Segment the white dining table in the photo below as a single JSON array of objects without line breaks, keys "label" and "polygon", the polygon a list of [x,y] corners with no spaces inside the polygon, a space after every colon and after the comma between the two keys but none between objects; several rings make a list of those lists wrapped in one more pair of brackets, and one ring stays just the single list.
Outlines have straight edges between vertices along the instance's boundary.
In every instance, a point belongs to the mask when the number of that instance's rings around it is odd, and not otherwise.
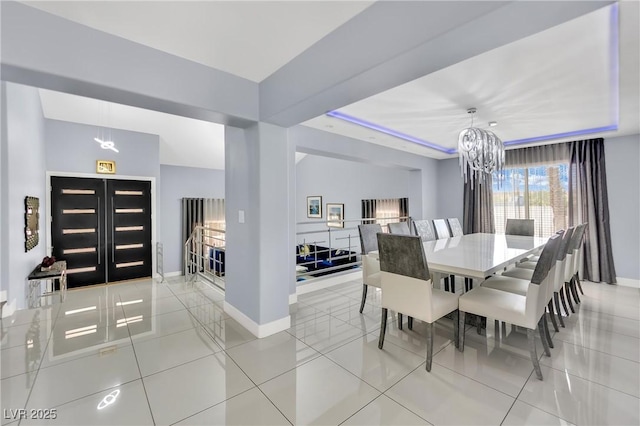
[{"label": "white dining table", "polygon": [[452,275],[474,279],[482,280],[510,265],[518,262],[542,249],[549,238],[520,236],[498,234],[476,233],[432,241],[424,242],[425,255],[434,283],[439,283],[442,276]]}]

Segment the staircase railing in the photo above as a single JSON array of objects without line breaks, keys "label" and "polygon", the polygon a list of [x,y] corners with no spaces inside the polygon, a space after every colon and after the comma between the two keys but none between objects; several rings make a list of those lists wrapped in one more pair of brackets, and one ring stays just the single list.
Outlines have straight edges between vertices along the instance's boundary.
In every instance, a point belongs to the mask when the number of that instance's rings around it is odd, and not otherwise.
[{"label": "staircase railing", "polygon": [[327,221],[306,221],[297,223],[295,257],[296,255],[296,278],[298,282],[311,280],[318,277],[347,271],[357,268],[361,265],[361,248],[358,225],[364,223],[380,223],[383,227],[383,232],[387,232],[387,224],[393,222],[408,221],[411,229],[411,217],[407,216],[380,218],[365,218],[341,220],[332,220],[332,223],[339,223],[341,227],[328,226]]},{"label": "staircase railing", "polygon": [[202,278],[223,290],[225,289],[224,271],[225,253],[225,230],[196,225],[184,245],[184,274],[188,282],[192,282]]}]

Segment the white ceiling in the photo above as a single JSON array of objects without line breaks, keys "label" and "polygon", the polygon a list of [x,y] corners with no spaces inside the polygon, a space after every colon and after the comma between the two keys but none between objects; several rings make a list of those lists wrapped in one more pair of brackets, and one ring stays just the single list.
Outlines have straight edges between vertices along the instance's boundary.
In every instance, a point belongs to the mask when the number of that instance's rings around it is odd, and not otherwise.
[{"label": "white ceiling", "polygon": [[28,5],[108,33],[257,82],[264,79],[319,40],[371,5],[372,1],[235,1],[25,1]]},{"label": "white ceiling", "polygon": [[[219,169],[224,169],[224,129],[223,125],[118,104],[47,90],[39,89],[44,117],[52,119],[160,135],[160,164]],[[116,145],[126,143],[126,141],[113,140]]]},{"label": "white ceiling", "polygon": [[[617,78],[617,64],[611,60],[610,36],[611,32],[611,8],[607,7],[545,31],[496,49],[342,108],[337,111],[449,148],[456,148],[460,131],[470,125],[470,115],[465,112],[469,107],[476,107],[474,126],[488,129],[488,121],[498,121],[498,126],[491,128],[504,142],[608,126],[616,122],[617,98],[613,81]],[[620,85],[621,104],[626,106],[617,134],[631,134],[640,132],[640,120],[638,108],[638,27],[635,19],[635,28],[623,28],[620,54],[628,68],[621,70]],[[320,116],[302,124],[323,130],[435,158],[446,158],[450,155],[332,117]],[[625,19],[622,24],[633,24]]]},{"label": "white ceiling", "polygon": [[[575,131],[609,125],[618,120],[619,130],[570,138],[634,134],[640,132],[640,86],[638,6],[636,2],[621,2],[619,34],[619,119],[616,118],[616,97],[611,82],[616,73],[610,58],[610,8],[606,8],[478,56],[338,110],[449,148],[455,148],[459,132],[471,123],[466,108],[477,107],[475,123],[481,127],[493,119],[500,124],[492,130],[505,141]],[[27,2],[51,13],[259,82],[335,28],[369,6],[373,2],[219,2]],[[161,163],[214,168],[224,168],[223,133],[222,126],[114,104],[111,126],[161,135]],[[434,158],[445,158],[449,155],[326,116],[322,116],[302,124],[320,129]],[[48,118],[98,125],[100,102],[85,100],[79,97],[43,91],[43,107]]]}]

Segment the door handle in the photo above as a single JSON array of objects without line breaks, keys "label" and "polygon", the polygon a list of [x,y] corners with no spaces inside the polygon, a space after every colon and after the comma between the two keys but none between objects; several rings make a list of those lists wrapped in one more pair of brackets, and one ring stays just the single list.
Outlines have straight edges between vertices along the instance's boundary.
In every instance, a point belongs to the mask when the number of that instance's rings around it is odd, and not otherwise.
[{"label": "door handle", "polygon": [[112,195],[111,200],[111,238],[112,258],[112,262],[116,263],[115,262],[115,243],[114,232],[115,228],[114,215],[115,207],[114,202],[114,198]]},{"label": "door handle", "polygon": [[100,213],[100,197],[97,197],[97,206],[96,210],[97,218],[97,249],[98,265],[102,264],[101,263],[101,234],[100,230],[101,226]]}]

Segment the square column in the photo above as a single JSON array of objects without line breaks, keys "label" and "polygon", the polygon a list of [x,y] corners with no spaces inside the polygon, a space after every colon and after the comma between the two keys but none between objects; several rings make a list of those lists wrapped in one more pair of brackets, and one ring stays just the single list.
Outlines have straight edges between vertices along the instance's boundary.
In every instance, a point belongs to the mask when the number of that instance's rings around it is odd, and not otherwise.
[{"label": "square column", "polygon": [[258,337],[264,337],[290,328],[289,303],[290,288],[295,289],[295,262],[293,249],[295,242],[295,146],[290,142],[287,129],[264,123],[257,123],[246,129],[227,127],[225,134],[225,205],[226,227],[225,288],[225,312]]}]

